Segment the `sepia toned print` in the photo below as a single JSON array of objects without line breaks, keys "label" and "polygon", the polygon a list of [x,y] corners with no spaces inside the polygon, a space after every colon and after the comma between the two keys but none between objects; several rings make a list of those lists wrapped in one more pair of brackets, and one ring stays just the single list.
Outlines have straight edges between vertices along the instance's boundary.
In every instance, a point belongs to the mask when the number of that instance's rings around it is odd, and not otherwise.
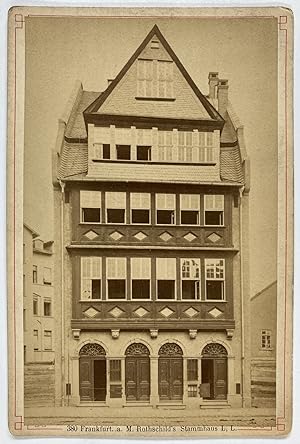
[{"label": "sepia toned print", "polygon": [[[291,276],[287,271],[292,263],[291,204],[291,143],[287,138],[291,124],[290,92],[292,15],[286,9],[205,9],[115,10],[101,9],[17,8],[10,13],[10,32],[20,39],[10,43],[10,77],[16,69],[20,75],[10,82],[12,101],[10,112],[19,118],[8,123],[20,134],[9,138],[15,152],[10,158],[9,192],[16,199],[12,211],[15,231],[8,231],[9,242],[15,242],[15,256],[10,253],[10,330],[13,343],[10,360],[10,428],[12,433],[25,435],[170,436],[256,435],[267,436],[286,434],[291,428],[291,326]],[[16,263],[22,264],[23,277],[13,272]],[[23,209],[23,217],[15,213],[16,204]],[[24,330],[15,329],[17,317]],[[20,105],[25,100],[24,114]]]}]

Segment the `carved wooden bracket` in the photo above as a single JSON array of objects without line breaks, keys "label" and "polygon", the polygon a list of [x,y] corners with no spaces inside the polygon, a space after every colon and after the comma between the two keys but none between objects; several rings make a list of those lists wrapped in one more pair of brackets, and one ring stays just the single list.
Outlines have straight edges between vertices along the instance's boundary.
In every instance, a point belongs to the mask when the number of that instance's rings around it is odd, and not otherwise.
[{"label": "carved wooden bracket", "polygon": [[226,329],[227,336],[228,337],[226,338],[231,340],[233,336],[234,332],[234,329]]},{"label": "carved wooden bracket", "polygon": [[80,336],[81,329],[72,329],[73,338],[77,340],[79,340]]},{"label": "carved wooden bracket", "polygon": [[111,333],[113,339],[118,339],[120,334],[120,329],[113,329],[112,328]]},{"label": "carved wooden bracket", "polygon": [[154,339],[158,337],[158,329],[150,329],[150,337]]},{"label": "carved wooden bracket", "polygon": [[189,332],[190,339],[195,339],[197,335],[197,330],[195,329],[190,329]]}]

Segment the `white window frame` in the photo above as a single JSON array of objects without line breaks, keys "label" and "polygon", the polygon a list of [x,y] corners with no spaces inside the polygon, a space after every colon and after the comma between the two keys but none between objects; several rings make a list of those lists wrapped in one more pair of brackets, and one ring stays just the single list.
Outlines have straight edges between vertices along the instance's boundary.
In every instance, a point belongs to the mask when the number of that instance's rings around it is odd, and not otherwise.
[{"label": "white window frame", "polygon": [[[127,214],[126,207],[126,192],[105,192],[105,220],[106,224],[113,225],[118,225],[120,224],[125,225],[126,223],[126,218]],[[124,210],[124,220],[125,221],[116,223],[117,222],[108,222],[108,210],[110,209],[117,209]],[[118,196],[122,195],[123,202],[124,206],[118,206],[118,204],[114,204],[113,206],[108,206],[110,196],[112,196],[113,195]]]},{"label": "white window frame", "polygon": [[[131,275],[130,278],[131,282],[130,283],[131,287],[131,291],[130,298],[133,301],[151,301],[151,288],[152,290],[151,281],[151,258],[149,257],[131,257],[130,262]],[[132,298],[133,291],[132,288],[133,280],[149,280],[149,298],[146,299]],[[140,270],[139,268],[140,273],[138,273],[139,277],[133,277],[133,270],[135,265],[134,262],[138,260],[140,260],[141,264],[144,260],[145,263],[147,260],[148,264],[147,271],[148,271],[147,275],[143,276],[143,266],[144,265],[140,264]]]},{"label": "white window frame", "polygon": [[[43,334],[44,338],[43,343],[43,347],[44,351],[53,351],[53,337],[52,330],[44,330]],[[46,348],[45,346],[45,342],[46,342],[45,338],[50,338],[50,342],[51,348]],[[50,335],[49,335],[45,333],[50,333]]]},{"label": "white window frame", "polygon": [[173,131],[160,131],[159,129],[158,134],[157,159],[158,162],[166,162],[168,163],[177,161],[176,156],[176,152],[173,139],[174,136]]},{"label": "white window frame", "polygon": [[[52,269],[49,267],[43,267],[43,284],[50,285],[52,285]],[[47,276],[47,272],[49,275],[49,281],[47,277]],[[46,274],[46,278],[45,276]]]},{"label": "white window frame", "polygon": [[[161,226],[172,226],[176,225],[176,194],[172,193],[156,193],[155,196],[155,221],[156,225]],[[157,211],[159,210],[166,210],[173,211],[173,223],[169,224],[159,224],[157,221]],[[162,208],[158,208],[158,196],[165,196],[164,199],[165,201],[165,206]],[[167,196],[173,196],[173,204],[172,206],[167,204]]]},{"label": "white window frame", "polygon": [[[186,301],[200,301],[201,299],[201,260],[198,258],[181,258],[180,261],[180,274],[181,294],[181,301],[185,302]],[[182,271],[184,261],[195,261],[199,268],[199,277],[183,277],[183,269]],[[196,281],[195,283],[198,287],[198,291],[195,287],[195,298],[187,299],[183,299],[182,294],[182,282],[185,281]]]},{"label": "white window frame", "polygon": [[[53,309],[52,304],[52,300],[49,298],[44,298],[43,303],[43,316],[47,318],[51,318],[52,316],[52,311]],[[45,315],[45,303],[51,304],[50,305],[50,315]]]},{"label": "white window frame", "polygon": [[138,59],[137,62],[137,98],[160,99],[174,99],[174,61],[160,60]]},{"label": "white window frame", "polygon": [[[96,256],[81,256],[81,267],[80,298],[81,301],[89,301],[89,302],[102,300],[102,257]],[[92,279],[100,280],[100,298],[94,299],[92,297]],[[85,265],[89,268],[89,276],[84,278],[84,261],[89,265]],[[90,297],[83,298],[83,293],[89,291]],[[85,290],[88,285],[84,286],[84,280],[87,284],[89,281],[89,290]],[[99,273],[95,272],[94,267],[99,269]],[[98,265],[95,264],[98,262]]]},{"label": "white window frame", "polygon": [[[180,194],[180,225],[187,226],[199,226],[200,224],[200,195],[198,194]],[[182,214],[181,216],[182,211],[197,211],[197,223],[195,224],[183,224],[182,221]],[[183,196],[188,197],[189,197],[190,204],[190,208],[183,208]],[[195,195],[198,199],[198,202],[197,206],[193,206],[192,203],[192,199]]]},{"label": "white window frame", "polygon": [[[204,272],[205,276],[204,275],[205,281],[205,301],[214,302],[226,302],[226,263],[224,258],[215,258],[207,259],[206,257],[205,262],[205,268]],[[223,282],[222,291],[222,299],[208,299],[207,296],[207,281],[219,281]],[[223,278],[222,278],[215,277],[216,273],[217,274],[216,270],[218,261],[223,261],[223,265],[219,268],[223,268]],[[207,277],[207,273],[208,265],[209,262],[214,262],[214,272],[214,277],[209,277]]]},{"label": "white window frame", "polygon": [[[143,193],[142,191],[142,193],[136,192],[138,193],[132,192],[130,194],[130,224],[135,225],[151,225],[151,193],[146,193],[148,192]],[[132,220],[132,210],[148,210],[149,212],[149,222],[147,223],[133,223]],[[149,199],[149,206],[143,205],[142,200],[141,196],[140,198],[140,205],[139,207],[133,206],[133,202],[132,204],[133,199],[133,195],[148,195]]]},{"label": "white window frame", "polygon": [[[177,263],[176,258],[172,257],[162,257],[160,258],[156,258],[156,300],[159,301],[164,301],[164,302],[168,301],[170,302],[177,301]],[[158,281],[162,281],[160,280],[170,281],[174,281],[174,298],[172,299],[164,299],[158,298]],[[166,268],[168,268],[168,266],[164,265],[163,262],[164,260],[166,264],[168,260],[172,263],[173,263],[172,267],[173,269],[174,277],[172,278],[168,278],[160,277],[160,273]],[[168,274],[170,270],[165,273]]]},{"label": "white window frame", "polygon": [[[106,260],[106,300],[109,301],[117,301],[121,302],[127,300],[127,258],[125,257],[107,257]],[[124,280],[125,282],[125,294],[124,298],[120,299],[121,298],[109,298],[108,289],[108,281],[110,280]],[[111,260],[115,262],[115,266],[118,271],[119,266],[118,263],[124,263],[124,277],[114,276],[115,277],[110,277],[109,269],[109,265],[108,265]],[[116,270],[116,274],[119,272],[117,271]]]},{"label": "white window frame", "polygon": [[[93,190],[80,190],[80,223],[83,224],[90,224],[88,225],[95,224],[101,224],[101,216],[102,218],[101,209],[101,191]],[[85,222],[83,216],[83,210],[84,208],[88,208],[99,209],[100,218],[100,222]],[[93,203],[88,203],[88,207],[87,205],[83,206],[84,204],[84,200],[89,200]],[[97,205],[97,202],[99,206],[95,206],[93,205],[95,204]],[[90,195],[90,198],[86,197]]]},{"label": "white window frame", "polygon": [[[261,332],[261,340],[260,338],[261,344],[261,350],[266,351],[272,350],[272,331],[268,329],[262,329]],[[263,346],[263,340],[265,337],[265,344],[269,343],[269,346]],[[269,337],[269,341],[268,339]]]},{"label": "white window frame", "polygon": [[[225,212],[224,207],[225,209],[225,201],[224,194],[206,194],[208,195],[204,195],[204,225],[208,227],[224,227]],[[206,223],[206,213],[207,211],[212,212],[222,212],[222,224],[215,225],[207,224]],[[213,204],[210,208],[207,203],[208,198],[212,198],[211,197],[213,198]],[[218,206],[216,201],[220,196],[222,199],[222,206]]]}]

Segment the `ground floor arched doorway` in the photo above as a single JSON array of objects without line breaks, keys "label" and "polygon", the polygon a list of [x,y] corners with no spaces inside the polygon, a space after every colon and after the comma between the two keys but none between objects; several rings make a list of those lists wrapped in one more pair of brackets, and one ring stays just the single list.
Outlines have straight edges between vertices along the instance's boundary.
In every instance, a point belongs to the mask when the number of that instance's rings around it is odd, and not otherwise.
[{"label": "ground floor arched doorway", "polygon": [[158,370],[159,399],[163,401],[169,401],[182,400],[183,396],[183,353],[181,347],[174,343],[166,343],[159,349]]},{"label": "ground floor arched doorway", "polygon": [[127,401],[148,401],[150,398],[150,361],[148,348],[143,343],[133,343],[127,347],[125,354],[126,355],[125,362],[125,377],[126,397]]},{"label": "ground floor arched doorway", "polygon": [[80,397],[80,401],[106,401],[106,355],[105,351],[101,345],[94,343],[89,343],[82,347],[79,353],[79,375]]},{"label": "ground floor arched doorway", "polygon": [[203,399],[220,400],[225,400],[227,397],[227,385],[228,387],[227,378],[227,351],[223,345],[216,343],[211,343],[206,345],[202,351],[201,368],[202,381],[201,388],[201,394]]}]

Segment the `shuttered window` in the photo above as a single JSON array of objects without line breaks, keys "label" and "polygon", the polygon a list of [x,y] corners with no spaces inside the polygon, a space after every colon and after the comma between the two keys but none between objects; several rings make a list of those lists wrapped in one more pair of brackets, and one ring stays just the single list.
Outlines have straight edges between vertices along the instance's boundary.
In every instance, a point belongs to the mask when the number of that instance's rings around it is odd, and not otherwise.
[{"label": "shuttered window", "polygon": [[107,223],[120,223],[125,224],[126,202],[126,192],[105,192],[106,209],[106,213]]},{"label": "shuttered window", "polygon": [[212,226],[224,226],[224,195],[210,195],[205,195],[204,198],[205,225]]},{"label": "shuttered window", "polygon": [[167,300],[176,298],[176,290],[175,286],[176,278],[176,258],[156,258],[156,268],[157,290],[157,299],[163,299]]},{"label": "shuttered window", "polygon": [[180,220],[181,224],[188,225],[198,225],[200,222],[200,195],[196,194],[181,194],[180,197]]},{"label": "shuttered window", "polygon": [[130,196],[131,218],[131,223],[138,224],[150,224],[150,193],[131,193]]},{"label": "shuttered window", "polygon": [[126,258],[116,257],[111,257],[106,259],[106,265],[107,287],[107,291],[108,299],[126,299]]},{"label": "shuttered window", "polygon": [[96,191],[80,190],[80,203],[81,223],[101,223],[101,191]]},{"label": "shuttered window", "polygon": [[148,98],[173,98],[174,94],[173,87],[173,61],[146,60],[140,59],[137,62],[137,96],[141,98],[143,97]]},{"label": "shuttered window", "polygon": [[168,162],[176,160],[175,156],[175,152],[173,144],[173,132],[171,131],[158,131],[158,161],[163,162]]},{"label": "shuttered window", "polygon": [[156,194],[156,214],[157,224],[175,224],[175,194]]},{"label": "shuttered window", "polygon": [[150,299],[150,290],[151,268],[151,258],[138,258],[131,258],[131,280],[132,280],[131,284],[132,292],[131,297],[133,300],[142,299]]},{"label": "shuttered window", "polygon": [[81,257],[81,300],[101,299],[101,290],[102,268],[102,257]]}]

